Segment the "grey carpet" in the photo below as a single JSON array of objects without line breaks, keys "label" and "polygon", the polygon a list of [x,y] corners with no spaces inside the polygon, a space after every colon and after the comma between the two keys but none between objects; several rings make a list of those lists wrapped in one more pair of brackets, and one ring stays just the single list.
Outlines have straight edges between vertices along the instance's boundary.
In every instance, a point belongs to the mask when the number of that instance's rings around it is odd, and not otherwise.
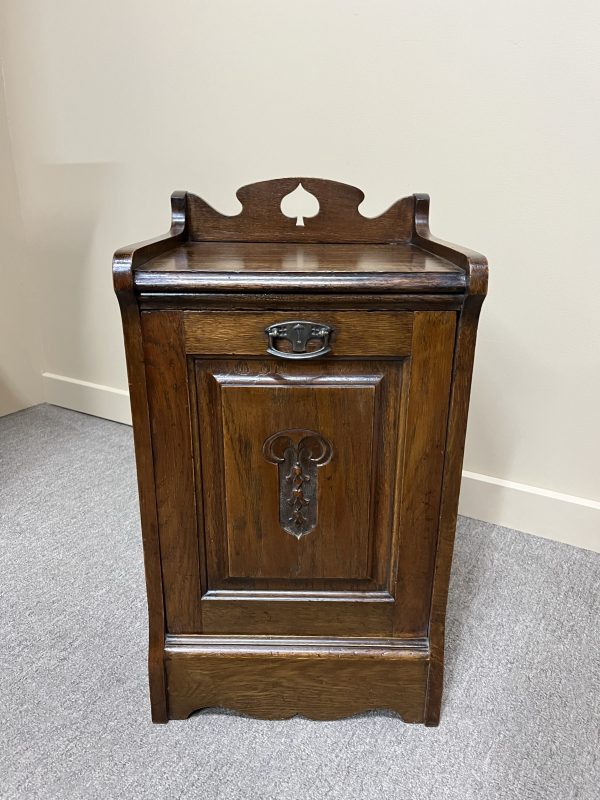
[{"label": "grey carpet", "polygon": [[269,723],[218,711],[205,711],[186,721],[156,727],[150,724],[146,677],[146,610],[131,431],[128,427],[46,405],[0,419],[1,489],[1,660],[2,726],[0,734],[0,792],[2,798],[204,798],[315,799],[425,798],[551,800],[599,798],[600,608],[600,555],[467,519],[460,520],[449,607],[446,695],[441,727],[434,729],[405,725],[393,714],[371,713],[336,722],[315,722],[302,719]]}]

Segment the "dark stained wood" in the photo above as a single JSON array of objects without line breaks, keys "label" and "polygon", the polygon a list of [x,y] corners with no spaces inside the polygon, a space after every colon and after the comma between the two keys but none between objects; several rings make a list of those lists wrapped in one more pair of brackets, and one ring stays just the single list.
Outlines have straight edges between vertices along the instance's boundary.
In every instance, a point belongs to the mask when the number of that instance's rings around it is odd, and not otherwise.
[{"label": "dark stained wood", "polygon": [[227,595],[223,592],[209,593],[202,598],[203,634],[229,634],[264,635],[267,629],[272,635],[341,636],[367,636],[389,638],[393,629],[394,601],[387,592],[355,592],[335,591],[330,580],[328,599],[311,590],[305,590],[286,593],[288,599],[274,600],[267,595],[262,598],[260,590],[247,590]]},{"label": "dark stained wood", "polygon": [[299,294],[316,293],[394,293],[406,291],[412,293],[460,293],[465,291],[466,281],[464,272],[420,272],[416,273],[400,272],[367,272],[363,273],[343,272],[312,272],[308,273],[292,272],[288,273],[268,271],[260,272],[238,272],[232,273],[201,271],[187,272],[145,271],[137,270],[134,275],[136,290],[143,293],[220,292],[244,293],[248,292],[291,292]]},{"label": "dark stained wood", "polygon": [[122,283],[118,296],[121,307],[134,432],[134,441],[138,480],[139,501],[144,551],[144,561],[147,595],[149,626],[148,666],[152,721],[158,723],[167,723],[167,702],[163,652],[166,628],[163,601],[163,589],[152,449],[147,390],[144,369],[143,344],[139,310],[133,299],[132,293],[128,293]]},{"label": "dark stained wood", "polygon": [[176,273],[201,272],[253,273],[258,272],[311,273],[368,273],[372,272],[399,273],[463,273],[462,269],[445,259],[409,243],[397,244],[331,244],[327,245],[286,243],[226,242],[187,242],[144,263],[140,270],[146,272],[172,272]]},{"label": "dark stained wood", "polygon": [[[217,704],[265,718],[286,718],[298,712],[315,719],[332,719],[372,708],[393,708],[407,721],[438,724],[441,706],[445,611],[454,537],[476,328],[487,285],[487,265],[482,255],[434,238],[428,229],[429,199],[425,194],[403,199],[373,220],[359,214],[362,191],[337,182],[292,178],[253,184],[238,191],[243,211],[228,218],[185,191],[172,195],[172,225],[167,235],[118,251],[112,268],[122,313],[131,390],[149,609],[149,671],[153,721],[182,718],[198,708]],[[266,353],[266,326],[299,319],[333,328],[330,352],[313,360],[292,361]],[[319,199],[319,212],[299,225],[280,211],[281,200],[300,184]],[[284,350],[292,347],[286,333],[274,346]]]},{"label": "dark stained wood", "polygon": [[324,310],[361,309],[372,309],[375,305],[380,311],[393,310],[399,311],[418,310],[461,310],[464,302],[464,294],[420,295],[386,293],[377,295],[369,294],[342,295],[338,294],[319,295],[275,294],[237,294],[203,293],[184,294],[142,293],[137,296],[141,310],[227,310],[232,311],[266,309],[276,310],[289,309],[296,311],[305,308]]},{"label": "dark stained wood", "polygon": [[187,371],[180,313],[175,312],[142,312],[142,329],[144,340],[144,354],[154,457],[155,486],[160,535],[164,598],[168,630],[174,633],[193,632],[201,628],[201,613],[197,599],[200,587],[198,542],[192,450],[190,431],[191,421],[188,396]]},{"label": "dark stained wood", "polygon": [[[357,210],[364,198],[364,193],[358,188],[342,183],[315,178],[297,177],[264,181],[244,186],[235,193],[242,206],[241,213],[231,216],[222,215],[194,194],[187,194],[187,209],[190,220],[190,241],[245,242],[400,242],[409,240],[412,226],[414,202],[412,196],[398,201],[382,215],[374,218],[366,218]],[[285,216],[281,209],[281,201],[300,185],[316,198],[319,205],[318,214],[305,218],[303,226],[298,226],[296,219]]]},{"label": "dark stained wood", "polygon": [[[242,384],[223,375],[215,377],[220,383],[225,462],[225,494],[228,499],[226,518],[226,535],[228,558],[228,576],[232,578],[282,579],[290,589],[297,579],[368,579],[370,575],[370,486],[373,464],[376,393],[383,376],[378,374],[319,387],[318,391],[308,382],[303,385]],[[297,510],[294,504],[294,485],[290,477],[295,459],[293,451],[281,477],[276,464],[264,456],[264,444],[273,436],[297,442],[311,437],[326,441],[322,448],[332,455],[319,475],[318,467],[306,481],[316,494],[308,502],[301,493]],[[291,515],[295,509],[300,521],[305,519],[303,502],[315,510],[314,527],[304,537],[297,539],[283,525],[294,529]],[[310,467],[310,454],[306,466],[298,468],[300,480]],[[282,526],[280,508],[282,504],[284,519]],[[299,425],[302,433],[293,436]]]},{"label": "dark stained wood", "polygon": [[[247,589],[247,599],[260,599],[265,596],[250,590],[282,590],[298,592],[319,592],[331,588],[332,578],[337,592],[355,589],[389,591],[390,579],[391,483],[385,478],[394,471],[398,431],[397,409],[401,384],[402,362],[363,362],[343,361],[331,365],[326,376],[320,364],[265,361],[214,361],[198,359],[197,363],[200,457],[202,464],[209,569],[208,589]],[[263,442],[276,432],[289,429],[295,425],[318,432],[330,441],[334,451],[320,478],[318,526],[315,532],[297,541],[280,529],[277,468],[263,457]],[[336,612],[340,619],[351,609],[347,603]],[[321,605],[312,614],[326,613]]]},{"label": "dark stained wood", "polygon": [[372,641],[343,639],[339,641],[323,638],[318,643],[299,640],[289,642],[269,641],[262,644],[257,638],[250,642],[213,639],[203,644],[200,636],[196,641],[178,643],[170,639],[166,652],[171,718],[184,719],[192,712],[206,706],[225,706],[262,719],[288,718],[298,714],[317,720],[334,719],[374,709],[386,708],[396,712],[407,722],[422,722],[428,658],[427,645],[421,640],[411,645],[391,643],[387,640]]},{"label": "dark stained wood", "polygon": [[179,191],[173,193],[171,197],[171,226],[168,233],[139,243],[121,248],[114,253],[113,260],[113,276],[115,291],[119,299],[126,295],[130,301],[134,301],[134,285],[133,272],[151,259],[172,250],[187,241],[188,231],[186,219],[186,193]]},{"label": "dark stained wood", "polygon": [[[445,620],[450,573],[457,519],[467,420],[478,319],[485,293],[469,295],[459,322],[448,428],[447,451],[442,491],[437,552],[429,631],[431,646],[431,653],[425,722],[428,725],[437,725],[440,718],[443,676]],[[485,290],[487,282],[487,267],[481,264],[473,278],[473,285]]]},{"label": "dark stained wood", "polygon": [[428,251],[440,255],[464,269],[467,276],[467,291],[464,308],[458,319],[449,413],[446,452],[439,520],[439,530],[430,616],[429,633],[431,651],[424,723],[429,726],[436,726],[440,719],[443,684],[445,621],[449,582],[457,520],[458,507],[477,328],[481,308],[487,292],[488,278],[488,265],[485,257],[475,251],[438,239],[431,234],[429,227],[429,195],[418,193],[415,197],[415,211],[412,240]]},{"label": "dark stained wood", "polygon": [[[342,356],[401,357],[410,354],[412,338],[413,314],[393,312],[332,311],[328,313],[308,309],[302,312],[302,318],[320,324],[326,324],[334,329],[330,357]],[[183,315],[187,354],[197,354],[265,356],[268,342],[265,330],[267,326],[291,319],[288,312],[248,313],[188,312]]]},{"label": "dark stained wood", "polygon": [[406,443],[403,454],[404,463],[402,471],[406,478],[403,483],[398,516],[399,520],[398,565],[396,592],[403,600],[397,604],[394,635],[422,636],[427,634],[433,568],[437,535],[450,385],[455,335],[456,315],[450,312],[417,312],[415,316],[406,427]]},{"label": "dark stained wood", "polygon": [[484,297],[487,291],[488,271],[486,258],[481,254],[475,251],[440,239],[432,235],[429,228],[429,215],[430,199],[428,194],[414,194],[414,210],[413,231],[410,241],[424,250],[462,268],[468,277],[469,294],[475,294]]}]

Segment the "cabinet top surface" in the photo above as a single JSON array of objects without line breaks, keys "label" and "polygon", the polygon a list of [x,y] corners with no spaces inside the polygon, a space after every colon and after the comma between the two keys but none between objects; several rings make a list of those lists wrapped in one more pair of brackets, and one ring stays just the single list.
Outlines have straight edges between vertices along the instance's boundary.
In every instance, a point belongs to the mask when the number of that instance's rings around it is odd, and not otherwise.
[{"label": "cabinet top surface", "polygon": [[[113,268],[117,293],[132,291],[143,294],[215,292],[354,293],[485,293],[488,266],[482,255],[431,236],[428,224],[429,196],[417,195],[400,199],[377,217],[366,217],[359,211],[365,193],[353,186],[315,178],[284,178],[247,185],[236,192],[242,208],[236,215],[223,215],[196,195],[177,191],[171,196],[172,226],[167,235],[121,249],[114,255]],[[297,205],[293,197],[299,192],[313,198],[314,206]]]},{"label": "cabinet top surface", "polygon": [[156,272],[179,273],[201,272],[258,273],[344,273],[464,273],[461,268],[412,244],[313,244],[285,243],[231,242],[186,242],[148,261],[137,268],[136,272]]}]

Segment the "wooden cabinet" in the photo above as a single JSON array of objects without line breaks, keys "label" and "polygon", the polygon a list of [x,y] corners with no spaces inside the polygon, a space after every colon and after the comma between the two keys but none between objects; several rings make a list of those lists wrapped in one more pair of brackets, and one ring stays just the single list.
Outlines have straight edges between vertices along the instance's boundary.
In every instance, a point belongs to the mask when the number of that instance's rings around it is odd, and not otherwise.
[{"label": "wooden cabinet", "polygon": [[[488,279],[484,257],[433,238],[427,229],[428,197],[407,197],[375,220],[364,218],[356,210],[364,195],[356,188],[328,181],[293,178],[250,185],[237,192],[244,208],[238,216],[224,217],[194,195],[179,192],[172,196],[172,229],[166,236],[116,252],[114,263],[115,285],[123,317],[135,437],[150,618],[149,670],[153,719],[183,718],[204,706],[224,706],[271,719],[299,714],[327,720],[371,708],[393,708],[407,721],[438,724],[443,668],[444,616],[455,526],[476,325]],[[280,203],[300,184],[319,199],[320,212],[300,225],[281,214]]]}]

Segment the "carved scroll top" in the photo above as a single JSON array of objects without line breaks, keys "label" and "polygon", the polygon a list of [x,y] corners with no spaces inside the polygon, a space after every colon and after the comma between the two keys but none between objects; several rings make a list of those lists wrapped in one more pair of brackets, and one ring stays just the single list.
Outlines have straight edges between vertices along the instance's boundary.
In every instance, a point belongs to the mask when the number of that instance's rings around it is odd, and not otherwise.
[{"label": "carved scroll top", "polygon": [[267,438],[263,446],[263,452],[266,459],[274,464],[283,462],[285,458],[285,453],[288,448],[295,448],[297,452],[306,451],[307,457],[318,466],[324,465],[330,461],[332,454],[331,444],[318,433],[303,429],[289,429],[277,433]]},{"label": "carved scroll top", "polygon": [[[241,213],[230,216],[221,214],[200,198],[192,194],[187,194],[187,223],[191,241],[356,242],[404,242],[409,240],[412,228],[414,202],[412,197],[399,200],[381,215],[371,218],[362,215],[358,209],[365,196],[361,190],[351,185],[322,179],[295,177],[260,182],[244,186],[237,191],[236,195],[242,205]],[[296,208],[295,201],[306,203]]]}]

